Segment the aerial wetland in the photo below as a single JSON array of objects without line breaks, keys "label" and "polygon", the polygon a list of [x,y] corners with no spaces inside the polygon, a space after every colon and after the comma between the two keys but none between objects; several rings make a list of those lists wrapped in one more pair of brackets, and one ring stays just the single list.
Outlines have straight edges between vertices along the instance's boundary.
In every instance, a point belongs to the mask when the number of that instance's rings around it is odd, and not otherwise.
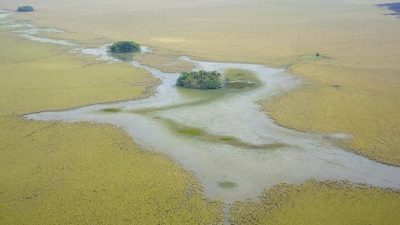
[{"label": "aerial wetland", "polygon": [[[46,224],[71,222],[75,224],[95,223],[101,224],[322,224],[380,224],[395,224],[399,222],[400,198],[400,169],[396,162],[377,157],[378,161],[368,153],[360,152],[352,148],[353,133],[315,129],[304,129],[299,121],[293,121],[276,108],[282,104],[295,105],[287,100],[292,95],[304,91],[309,85],[309,80],[293,74],[294,69],[305,64],[329,61],[330,57],[317,53],[302,56],[280,68],[268,67],[263,64],[208,61],[177,53],[169,64],[180,65],[173,69],[145,62],[157,58],[157,50],[131,42],[109,43],[87,45],[72,39],[57,38],[65,31],[49,27],[41,27],[28,21],[15,19],[12,12],[0,11],[1,50],[3,55],[0,71],[9,73],[18,65],[24,65],[16,70],[26,80],[20,84],[15,78],[2,84],[4,96],[1,100],[4,145],[1,171],[11,171],[16,164],[29,162],[29,156],[41,163],[33,165],[36,171],[47,168],[44,174],[38,172],[41,181],[52,180],[45,188],[28,177],[29,169],[20,169],[13,175],[2,175],[0,220],[8,224]],[[40,150],[28,151],[31,140],[35,149],[58,149],[56,159],[62,172],[52,172],[54,158],[46,158]],[[82,206],[90,208],[90,216],[83,212],[77,214],[72,210],[66,214],[67,220],[60,219],[67,208],[59,210],[64,200],[67,207]],[[86,190],[89,186],[94,199],[80,200],[79,194],[72,198],[67,196],[75,194],[68,188]],[[11,137],[26,128],[29,134],[19,137],[29,142],[13,142]],[[11,148],[21,149],[29,152],[23,159],[16,160]],[[53,183],[61,195],[43,197]],[[93,207],[91,202],[100,198],[102,191],[106,197],[100,201],[111,206],[111,211],[100,203]],[[10,192],[12,188],[28,194],[30,181],[38,189],[27,195]],[[34,91],[33,98],[25,97],[18,88]],[[10,184],[18,175],[27,179],[26,183]],[[71,187],[63,189],[63,176],[70,180]],[[29,208],[27,217],[18,216],[23,207]],[[120,73],[119,83],[106,75]],[[342,84],[330,84],[332,91],[341,90]],[[190,76],[207,79],[204,84],[194,80]],[[60,72],[59,78],[46,73],[46,71]],[[43,77],[31,77],[29,71],[35,71]],[[62,142],[50,141],[51,147],[46,147],[49,137]],[[382,4],[377,6],[391,9],[396,6]],[[45,89],[50,84],[62,90]],[[14,133],[7,133],[7,129],[17,126]],[[82,190],[81,197],[89,196]],[[86,77],[77,76],[88,72]],[[20,206],[38,200],[27,206]],[[72,154],[68,149],[76,149]]]}]

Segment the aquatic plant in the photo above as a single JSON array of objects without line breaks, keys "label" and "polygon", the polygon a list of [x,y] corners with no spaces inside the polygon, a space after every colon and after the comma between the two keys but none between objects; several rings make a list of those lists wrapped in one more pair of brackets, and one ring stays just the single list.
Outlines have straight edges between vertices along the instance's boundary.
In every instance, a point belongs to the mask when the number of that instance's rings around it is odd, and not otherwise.
[{"label": "aquatic plant", "polygon": [[181,86],[189,88],[200,89],[216,89],[221,88],[224,86],[225,82],[220,72],[215,71],[211,71],[199,70],[201,71],[183,72],[181,73],[179,78],[178,79],[176,84],[177,86]]},{"label": "aquatic plant", "polygon": [[33,12],[34,10],[35,9],[31,6],[21,6],[17,8],[17,11],[20,12]]},{"label": "aquatic plant", "polygon": [[223,188],[226,189],[233,188],[237,186],[237,184],[233,182],[227,181],[220,181],[219,183],[218,181],[218,186]]},{"label": "aquatic plant", "polygon": [[119,112],[122,110],[119,108],[105,108],[101,110],[102,112],[113,113]]},{"label": "aquatic plant", "polygon": [[259,86],[261,83],[255,74],[251,71],[243,69],[229,69],[225,71],[224,72],[224,78],[226,83],[226,87],[229,88],[234,89],[238,89],[253,88]]},{"label": "aquatic plant", "polygon": [[110,51],[114,53],[125,53],[140,52],[140,45],[132,41],[121,41],[113,43],[110,47]]}]

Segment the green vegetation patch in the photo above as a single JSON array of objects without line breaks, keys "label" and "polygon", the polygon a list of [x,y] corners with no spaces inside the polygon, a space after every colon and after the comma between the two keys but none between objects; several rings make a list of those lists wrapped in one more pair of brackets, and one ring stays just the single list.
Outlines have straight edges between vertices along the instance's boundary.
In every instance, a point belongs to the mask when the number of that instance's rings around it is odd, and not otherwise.
[{"label": "green vegetation patch", "polygon": [[201,89],[215,89],[222,88],[225,84],[225,82],[220,72],[215,71],[211,71],[199,70],[201,71],[183,72],[180,75],[180,76],[177,81],[176,85],[188,88]]},{"label": "green vegetation patch", "polygon": [[224,141],[230,141],[234,140],[234,138],[229,136],[224,136],[219,138],[221,139],[219,140]]},{"label": "green vegetation patch", "polygon": [[122,112],[121,111],[121,109],[119,108],[105,108],[100,110],[103,112],[112,113]]},{"label": "green vegetation patch", "polygon": [[189,136],[198,137],[206,135],[206,132],[203,130],[199,128],[188,126],[181,124],[169,119],[165,119],[160,117],[155,117],[155,119],[162,120],[166,125],[177,133]]},{"label": "green vegetation patch", "polygon": [[199,136],[204,134],[204,131],[200,129],[191,127],[181,127],[183,128],[178,128],[177,131],[182,134],[193,136]]},{"label": "green vegetation patch", "polygon": [[140,45],[132,41],[121,41],[113,43],[110,47],[110,51],[113,53],[127,53],[140,52]]},{"label": "green vegetation patch", "polygon": [[297,185],[280,184],[267,191],[262,195],[261,202],[238,202],[234,203],[231,209],[230,221],[232,225],[290,225],[297,224],[318,225],[322,224],[327,225],[362,225],[366,224],[373,225],[388,225],[397,224],[400,219],[400,193],[392,190],[374,188],[366,186],[355,185],[345,182],[320,182],[313,180]]},{"label": "green vegetation patch", "polygon": [[249,70],[237,69],[229,69],[224,72],[224,73],[226,85],[227,88],[237,89],[252,88],[260,86],[261,82],[253,72]]}]

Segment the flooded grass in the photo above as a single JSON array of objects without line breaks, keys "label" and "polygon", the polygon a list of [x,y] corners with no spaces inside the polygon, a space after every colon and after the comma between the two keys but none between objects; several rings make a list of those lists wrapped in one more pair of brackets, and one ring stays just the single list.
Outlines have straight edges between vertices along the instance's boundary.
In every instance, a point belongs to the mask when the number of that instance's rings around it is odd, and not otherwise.
[{"label": "flooded grass", "polygon": [[231,141],[235,138],[227,136],[223,136],[219,138],[221,139],[219,140],[224,141]]},{"label": "flooded grass", "polygon": [[239,69],[229,69],[225,70],[223,75],[228,79],[231,80],[244,80],[256,82],[256,81],[260,82],[259,81],[257,77],[253,72],[249,70]]},{"label": "flooded grass", "polygon": [[227,189],[235,188],[237,185],[236,183],[228,181],[220,181],[222,182],[218,182],[218,186],[222,188]]},{"label": "flooded grass", "polygon": [[233,89],[238,89],[255,88],[260,86],[261,84],[257,77],[252,71],[241,69],[229,69],[224,72],[225,79],[227,79],[228,83],[225,87]]},{"label": "flooded grass", "polygon": [[106,109],[102,109],[101,112],[112,113],[122,112],[121,111],[121,109],[119,108],[104,108]]},{"label": "flooded grass", "polygon": [[184,107],[196,106],[211,102],[219,99],[225,96],[235,92],[230,89],[211,89],[207,90],[193,89],[181,87],[176,87],[179,94],[188,98],[197,99],[186,103],[173,104],[164,106],[156,107],[151,107],[140,109],[130,110],[127,112],[134,113],[143,114],[147,114],[164,111],[173,109],[186,108]]},{"label": "flooded grass", "polygon": [[187,127],[185,128],[178,128],[177,131],[181,134],[187,135],[190,136],[199,136],[204,134],[204,133],[201,129],[195,128]]},{"label": "flooded grass", "polygon": [[[156,107],[151,107],[135,110],[129,110],[128,112],[132,113],[143,114],[148,114],[156,112],[158,112],[166,110],[182,108],[182,107],[186,107],[198,105],[204,103],[208,101],[212,101],[212,99],[208,98],[206,99],[202,99],[188,103],[176,104],[166,106]],[[182,88],[185,89],[187,88]],[[201,89],[200,91],[202,91]]]},{"label": "flooded grass", "polygon": [[234,146],[239,147],[246,149],[259,150],[263,149],[268,150],[272,150],[287,147],[287,145],[280,143],[273,143],[261,144],[257,145],[244,142],[234,137],[228,136],[213,135],[200,128],[187,126],[179,123],[173,120],[163,118],[159,117],[154,118],[160,120],[164,123],[172,130],[179,134],[195,138],[209,142],[223,143]]}]

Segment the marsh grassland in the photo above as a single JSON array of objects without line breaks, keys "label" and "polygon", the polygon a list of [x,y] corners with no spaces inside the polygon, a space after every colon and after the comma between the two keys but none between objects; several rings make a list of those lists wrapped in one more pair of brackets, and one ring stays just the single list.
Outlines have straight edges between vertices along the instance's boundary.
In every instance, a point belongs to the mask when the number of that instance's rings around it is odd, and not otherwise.
[{"label": "marsh grassland", "polygon": [[294,91],[261,103],[264,108],[278,123],[301,130],[308,130],[318,132],[343,132],[351,135],[350,139],[337,143],[369,158],[382,162],[398,166],[400,162],[400,116],[400,96],[399,89],[400,83],[399,70],[392,69],[362,68],[332,65],[326,62],[292,66],[292,70],[303,74],[306,79],[306,84]]},{"label": "marsh grassland", "polygon": [[60,109],[93,103],[136,98],[141,96],[146,88],[154,82],[150,76],[141,70],[119,64],[102,64],[88,59],[70,55],[63,49],[22,40],[1,32],[0,37],[0,79],[0,141],[0,223],[5,225],[38,224],[209,224],[215,224],[222,220],[222,209],[220,203],[203,200],[201,188],[192,175],[186,172],[163,156],[143,151],[133,144],[131,138],[112,127],[82,123],[74,124],[65,124],[46,122],[24,121],[19,115],[30,112],[53,109]]},{"label": "marsh grassland", "polygon": [[[110,1],[35,0],[35,14],[19,14],[12,16],[18,20],[26,20],[44,27],[54,27],[66,32],[50,34],[53,37],[76,41],[84,45],[95,47],[118,40],[134,40],[153,49],[153,53],[135,57],[137,61],[167,71],[186,71],[194,67],[176,58],[182,55],[213,61],[258,63],[278,67],[288,67],[289,72],[299,76],[304,84],[293,91],[260,102],[265,112],[283,126],[305,131],[348,134],[350,138],[336,143],[346,149],[380,162],[400,166],[400,19],[393,16],[385,16],[386,11],[373,5],[387,1],[329,0],[253,0],[187,1],[173,0],[161,2],[157,0],[137,1],[128,0]],[[137,98],[148,95],[148,87],[156,83],[145,71],[121,64],[106,64],[66,53],[68,49],[24,41],[4,31],[0,35],[0,223],[10,225],[35,224],[222,224],[222,203],[203,199],[201,188],[193,176],[162,156],[140,150],[127,135],[112,127],[84,123],[72,124],[25,121],[19,115],[37,111],[62,109],[95,103]],[[235,202],[230,211],[230,222],[237,225],[252,224],[360,224],[393,225],[399,222],[400,194],[396,191],[352,185],[347,183],[309,181],[302,184],[282,184],[264,192],[259,202]],[[201,130],[184,126],[177,129],[181,134],[210,138]],[[0,8],[15,9],[19,4],[12,0],[2,0]],[[220,184],[228,190],[236,185],[227,181]],[[110,108],[101,113],[117,113],[120,109]],[[231,142],[230,137],[219,137],[220,141]],[[229,71],[235,77],[239,71]],[[313,57],[318,52],[324,57]]]},{"label": "marsh grassland", "polygon": [[[257,63],[275,66],[295,65],[290,68],[291,72],[307,79],[308,85],[297,91],[273,100],[264,102],[265,110],[282,125],[302,130],[321,132],[346,132],[353,137],[349,142],[343,143],[345,147],[373,159],[390,164],[399,165],[400,161],[399,121],[398,116],[400,110],[399,97],[400,46],[397,42],[400,38],[399,20],[394,16],[382,15],[389,12],[373,5],[386,1],[364,2],[353,0],[327,1],[302,1],[300,5],[297,0],[277,1],[267,1],[253,0],[244,2],[236,0],[206,1],[185,1],[173,0],[163,3],[153,0],[142,2],[122,0],[108,4],[104,2],[90,1],[84,4],[77,1],[55,1],[44,0],[39,3],[35,15],[16,15],[20,19],[28,19],[43,26],[57,27],[67,32],[54,35],[90,45],[109,42],[113,40],[130,39],[151,47],[158,53],[141,57],[143,62],[171,71],[189,67],[172,58],[181,55],[188,55],[200,59],[223,61]],[[303,64],[306,56],[313,55],[317,52],[326,57]],[[17,4],[13,1],[6,0],[3,5],[14,8]],[[73,8],[80,8],[72,14],[67,12]],[[125,29],[120,29],[119,24],[123,24]]]},{"label": "marsh grassland", "polygon": [[280,184],[265,192],[262,196],[260,202],[237,203],[232,206],[230,220],[232,225],[252,224],[277,225],[288,225],[299,224],[316,225],[320,224],[333,225],[361,225],[368,224],[372,225],[391,224],[398,224],[400,217],[398,213],[400,206],[400,193],[394,193],[389,190],[376,189],[364,186],[356,186],[343,182],[320,182],[311,180],[307,182],[299,185]]}]

